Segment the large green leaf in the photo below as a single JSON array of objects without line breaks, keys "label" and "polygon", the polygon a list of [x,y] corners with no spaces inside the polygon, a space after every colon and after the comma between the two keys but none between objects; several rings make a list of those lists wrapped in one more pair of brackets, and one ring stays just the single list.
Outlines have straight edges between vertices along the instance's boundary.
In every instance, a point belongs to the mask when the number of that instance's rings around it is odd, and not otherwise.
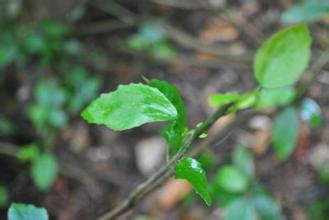
[{"label": "large green leaf", "polygon": [[306,22],[310,22],[319,20],[324,16],[329,14],[329,3],[327,2],[320,2],[308,1],[310,2],[306,2],[299,4],[298,4],[289,9],[282,14],[281,19],[284,22],[289,23]]},{"label": "large green leaf", "polygon": [[148,86],[149,85],[155,88],[159,89],[160,93],[161,91],[175,107],[177,111],[177,119],[163,129],[162,134],[163,136],[166,140],[169,145],[175,147],[175,149],[179,148],[181,146],[185,136],[186,124],[186,112],[184,103],[182,98],[178,90],[172,85],[164,81],[153,79],[148,81],[147,80]]},{"label": "large green leaf", "polygon": [[276,152],[279,159],[283,160],[290,156],[294,149],[297,140],[298,130],[299,124],[297,115],[295,109],[292,107],[288,107],[278,114],[275,120],[273,132],[273,138],[272,136],[274,148]]},{"label": "large green leaf", "polygon": [[202,168],[200,163],[196,160],[192,158],[189,158],[185,157],[180,160],[179,160],[175,166],[175,175],[177,179],[183,179],[187,180],[206,203],[208,206],[211,205],[212,201],[208,189],[208,185],[205,171]]},{"label": "large green leaf", "polygon": [[8,213],[8,220],[48,220],[48,215],[46,209],[42,208],[35,207],[34,205],[25,204],[13,203],[10,207]]},{"label": "large green leaf", "polygon": [[311,39],[309,31],[306,25],[302,24],[298,24],[287,28],[277,33],[265,42],[257,52],[254,62],[254,73],[257,80],[263,87],[272,88],[280,87],[290,85],[296,82],[307,66],[310,58],[310,53]]},{"label": "large green leaf", "polygon": [[33,180],[35,184],[39,189],[44,191],[49,189],[52,186],[57,175],[58,170],[58,166],[56,158],[51,154],[47,153],[45,153],[40,155],[32,161],[31,172],[32,180]]},{"label": "large green leaf", "polygon": [[247,176],[238,168],[234,166],[228,165],[224,165],[219,171],[217,175],[215,180],[218,185],[219,186],[225,190],[232,193],[240,193],[244,192],[247,188],[249,184],[249,180]]},{"label": "large green leaf", "polygon": [[149,122],[173,120],[177,118],[177,111],[175,107],[158,89],[142,84],[130,84],[128,85],[120,85],[116,91],[105,94],[103,94],[89,105],[82,113],[82,117],[90,123],[103,124],[112,129],[118,131],[120,131],[136,127]]},{"label": "large green leaf", "polygon": [[254,205],[249,199],[242,197],[239,198],[231,202],[227,207],[225,211],[225,220],[257,220],[258,218],[256,209]]}]

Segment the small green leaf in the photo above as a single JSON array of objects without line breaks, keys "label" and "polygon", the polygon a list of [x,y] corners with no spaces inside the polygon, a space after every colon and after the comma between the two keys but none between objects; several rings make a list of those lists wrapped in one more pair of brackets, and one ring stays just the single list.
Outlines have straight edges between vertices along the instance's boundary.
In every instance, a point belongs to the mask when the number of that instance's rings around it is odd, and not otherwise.
[{"label": "small green leaf", "polygon": [[236,193],[240,193],[244,192],[247,188],[249,184],[249,180],[245,174],[238,168],[234,166],[226,165],[219,170],[215,180],[218,185],[229,192]]},{"label": "small green leaf", "polygon": [[29,161],[33,160],[38,157],[40,152],[38,146],[35,144],[28,144],[19,149],[19,151],[17,153],[17,157],[21,160],[25,161]]},{"label": "small green leaf", "polygon": [[33,160],[31,168],[31,175],[32,179],[37,187],[41,190],[45,191],[49,189],[53,184],[57,175],[58,171],[58,164],[56,159],[53,155],[48,153],[45,153],[38,156],[38,157]]},{"label": "small green leaf", "polygon": [[[259,95],[259,89],[257,88],[253,90],[245,93],[241,95],[241,96],[233,108],[234,109],[236,109],[241,110],[249,108],[255,105],[256,102]],[[235,111],[237,110],[233,110]]]},{"label": "small green leaf", "polygon": [[302,101],[300,111],[301,119],[307,121],[309,121],[313,127],[319,127],[321,124],[321,110],[319,105],[313,99],[309,98],[306,98]]},{"label": "small green leaf", "polygon": [[8,136],[12,134],[13,134],[13,133],[15,129],[14,125],[8,118],[3,115],[0,114],[0,136]]},{"label": "small green leaf", "polygon": [[205,171],[202,168],[200,163],[196,160],[192,158],[189,158],[185,157],[180,160],[179,160],[175,166],[175,174],[177,179],[184,179],[188,181],[193,187],[197,193],[198,193],[208,206],[210,206],[212,202],[208,189],[208,185]]},{"label": "small green leaf", "polygon": [[165,38],[165,33],[163,29],[158,25],[150,23],[144,23],[140,28],[139,32],[140,36],[142,36],[143,39],[150,44],[158,43],[159,42],[164,40]]},{"label": "small green leaf", "polygon": [[319,20],[324,16],[329,14],[329,3],[327,2],[318,2],[306,1],[306,2],[299,4],[296,5],[284,12],[281,17],[281,20],[286,23],[287,23],[310,22]]},{"label": "small green leaf", "polygon": [[254,73],[257,80],[264,88],[275,88],[290,85],[296,82],[307,66],[310,58],[310,53],[311,39],[309,31],[306,25],[302,24],[299,24],[285,29],[277,33],[265,42],[257,52],[254,62]]},{"label": "small green leaf", "polygon": [[253,160],[252,155],[249,150],[246,147],[240,146],[234,150],[233,155],[233,161],[234,165],[238,168],[251,180],[254,174],[254,164]]},{"label": "small green leaf", "polygon": [[283,106],[288,104],[293,101],[296,95],[296,91],[295,91],[294,87],[290,86],[286,87],[285,87],[273,89],[267,89],[265,88],[260,91],[260,95],[258,100],[256,104],[256,107],[261,109],[265,108],[269,108],[279,106]]},{"label": "small green leaf", "polygon": [[220,106],[228,104],[232,102],[236,102],[240,97],[239,93],[235,92],[230,92],[222,94],[217,94],[211,95],[208,99],[208,101],[209,105],[217,107],[218,106]]},{"label": "small green leaf", "polygon": [[84,119],[90,123],[102,124],[117,131],[120,131],[136,127],[151,122],[173,120],[177,118],[177,111],[175,107],[158,89],[142,84],[131,84],[127,85],[120,85],[116,91],[105,94],[103,94],[89,105],[81,114]]},{"label": "small green leaf", "polygon": [[225,220],[257,220],[258,218],[256,209],[254,205],[251,200],[243,197],[241,197],[233,201],[226,207],[225,214]]},{"label": "small green leaf", "polygon": [[299,123],[298,122],[298,118],[295,109],[292,107],[287,107],[287,108],[280,112],[275,119],[273,131],[273,138],[272,136],[274,148],[276,152],[278,157],[280,160],[284,160],[288,158],[290,156],[294,149],[297,140]]},{"label": "small green leaf", "polygon": [[9,195],[7,187],[6,187],[2,185],[0,185],[0,207],[2,207],[6,205],[8,201]]},{"label": "small green leaf", "polygon": [[46,209],[42,208],[35,207],[34,205],[26,204],[13,203],[10,207],[8,213],[8,220],[48,220],[48,215]]}]

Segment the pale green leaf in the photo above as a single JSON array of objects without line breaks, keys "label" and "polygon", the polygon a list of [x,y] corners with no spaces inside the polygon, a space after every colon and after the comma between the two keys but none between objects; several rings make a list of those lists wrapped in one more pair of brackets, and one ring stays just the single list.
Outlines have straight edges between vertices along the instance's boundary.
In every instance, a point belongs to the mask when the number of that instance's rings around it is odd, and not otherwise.
[{"label": "pale green leaf", "polygon": [[319,2],[309,1],[303,3],[297,4],[292,7],[286,11],[282,14],[281,19],[284,22],[288,23],[309,22],[320,20],[323,17],[329,14],[329,3],[327,2]]},{"label": "pale green leaf", "polygon": [[84,119],[90,123],[101,124],[105,125],[113,130],[120,131],[136,127],[151,122],[173,120],[177,118],[177,111],[175,107],[158,89],[142,84],[130,84],[128,85],[120,85],[116,91],[105,94],[103,94],[89,105],[81,114]]},{"label": "pale green leaf", "polygon": [[273,131],[273,138],[272,136],[274,148],[276,152],[279,159],[283,160],[289,157],[293,151],[297,140],[299,123],[297,115],[295,109],[292,107],[287,107],[287,108],[280,112],[275,119]]},{"label": "pale green leaf", "polygon": [[34,205],[26,204],[13,203],[10,207],[8,213],[8,220],[48,220],[48,215],[46,209],[42,208],[35,207]]},{"label": "pale green leaf", "polygon": [[208,186],[206,174],[204,170],[202,168],[200,163],[196,160],[192,158],[189,158],[185,157],[180,160],[179,160],[175,166],[175,174],[177,179],[183,179],[187,180],[206,203],[209,207],[211,205],[212,201],[208,190]]},{"label": "pale green leaf", "polygon": [[222,93],[220,93],[212,95],[208,98],[208,101],[209,105],[214,106],[220,106],[231,103],[232,102],[236,102],[240,97],[239,93],[235,92],[230,92],[226,93],[220,94]]},{"label": "pale green leaf", "polygon": [[243,197],[241,197],[233,201],[226,207],[225,214],[225,220],[258,220],[257,212],[255,207],[253,203],[248,199]]},{"label": "pale green leaf", "polygon": [[298,24],[287,28],[277,33],[265,42],[257,52],[254,62],[254,72],[256,79],[263,87],[270,88],[275,88],[290,85],[296,82],[304,71],[308,64],[310,57],[310,53],[311,39],[309,31],[306,25],[302,24]]},{"label": "pale green leaf", "polygon": [[241,146],[240,146],[236,148],[233,153],[233,161],[234,165],[238,168],[250,179],[253,177],[254,173],[254,164],[251,152],[245,147]]},{"label": "pale green leaf", "polygon": [[289,86],[285,87],[272,89],[268,89],[264,88],[260,92],[259,98],[256,104],[257,109],[258,108],[269,108],[277,106],[283,106],[288,104],[293,101],[296,95],[296,92],[294,88],[295,87]]}]

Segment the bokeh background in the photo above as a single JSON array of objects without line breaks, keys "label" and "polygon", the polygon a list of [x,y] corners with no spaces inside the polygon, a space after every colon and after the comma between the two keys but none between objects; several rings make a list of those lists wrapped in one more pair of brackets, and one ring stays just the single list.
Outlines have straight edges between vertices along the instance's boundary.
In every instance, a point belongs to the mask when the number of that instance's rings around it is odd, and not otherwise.
[{"label": "bokeh background", "polygon": [[[0,219],[6,219],[7,209],[11,202],[23,202],[45,207],[48,211],[51,219],[66,220],[83,219],[92,220],[119,204],[136,186],[147,178],[161,165],[165,158],[165,144],[159,134],[163,124],[157,123],[120,133],[114,132],[105,127],[87,124],[80,116],[82,109],[102,92],[112,91],[120,84],[143,81],[142,77],[163,79],[173,84],[180,90],[187,108],[189,128],[193,128],[215,110],[206,102],[210,95],[217,92],[246,92],[256,85],[252,70],[252,62],[257,48],[271,35],[287,25],[283,13],[302,2],[291,0],[138,0],[0,0]],[[198,144],[206,148],[198,158],[208,172],[208,178],[212,184],[212,192],[216,202],[208,208],[193,191],[188,183],[171,179],[128,212],[122,219],[180,219],[184,220],[205,219],[224,219],[228,212],[240,213],[241,220],[253,219],[247,204],[229,205],[232,200],[257,195],[257,219],[307,219],[322,220],[329,219],[329,75],[327,62],[329,41],[329,17],[325,13],[329,9],[323,6],[320,15],[306,10],[305,14],[289,15],[296,19],[307,19],[313,38],[313,54],[309,72],[318,72],[305,94],[317,102],[321,109],[321,125],[314,129],[309,123],[301,122],[295,152],[285,161],[278,161],[271,145],[271,133],[275,111],[260,111],[222,118],[209,132],[208,138]],[[242,193],[229,193],[216,188],[216,176],[221,169],[234,163],[236,155],[246,158],[254,173],[249,191]],[[227,176],[232,184],[244,182],[239,176]],[[231,129],[222,131],[229,124]]]}]

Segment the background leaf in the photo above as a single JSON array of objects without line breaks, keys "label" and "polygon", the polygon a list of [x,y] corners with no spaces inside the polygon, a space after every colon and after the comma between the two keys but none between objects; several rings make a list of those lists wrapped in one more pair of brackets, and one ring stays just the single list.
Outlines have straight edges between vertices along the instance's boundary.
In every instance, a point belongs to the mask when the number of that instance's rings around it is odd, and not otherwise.
[{"label": "background leaf", "polygon": [[158,89],[142,84],[131,84],[127,85],[121,85],[116,91],[105,94],[103,94],[89,105],[82,113],[82,117],[90,123],[103,124],[116,131],[120,131],[136,127],[149,122],[173,120],[177,118],[177,111],[175,107]]},{"label": "background leaf", "polygon": [[317,102],[310,98],[306,98],[302,101],[300,109],[300,113],[302,120],[309,121],[312,126],[315,127],[319,127],[321,124],[321,111],[320,107],[317,103]]},{"label": "background leaf", "polygon": [[307,26],[303,24],[293,26],[289,27],[277,33],[265,42],[257,52],[254,62],[254,73],[257,80],[264,88],[275,88],[290,85],[297,81],[307,66],[309,61],[310,55],[311,38]]},{"label": "background leaf", "polygon": [[234,166],[228,165],[224,165],[219,171],[216,177],[216,183],[221,187],[227,191],[233,193],[239,193],[243,192],[247,189],[249,182],[248,177],[238,168]]},{"label": "background leaf", "polygon": [[251,179],[253,177],[254,173],[254,165],[252,155],[249,150],[246,147],[240,146],[234,150],[233,155],[233,161],[234,165],[242,171],[247,177]]},{"label": "background leaf", "polygon": [[58,170],[58,166],[56,158],[51,154],[47,153],[45,153],[38,156],[38,157],[33,160],[31,168],[31,175],[33,180],[35,184],[39,189],[44,191],[49,189],[53,184],[57,175]]},{"label": "background leaf", "polygon": [[242,197],[239,198],[231,202],[227,207],[225,211],[225,220],[257,220],[258,218],[256,210],[254,205],[249,199]]},{"label": "background leaf", "polygon": [[274,148],[276,152],[279,159],[283,160],[290,156],[294,149],[297,139],[299,123],[298,122],[298,118],[295,109],[292,107],[288,107],[278,114],[274,122],[273,137],[272,136]]},{"label": "background leaf", "polygon": [[42,208],[35,207],[34,205],[25,204],[13,203],[10,207],[8,213],[8,220],[48,220],[48,215],[46,209]]},{"label": "background leaf", "polygon": [[294,87],[290,86],[286,87],[272,89],[268,89],[264,88],[260,92],[259,98],[256,104],[256,107],[261,109],[265,108],[269,108],[279,106],[283,106],[289,104],[295,98],[296,94]]},{"label": "background leaf", "polygon": [[299,4],[297,4],[286,11],[282,14],[281,19],[284,22],[289,23],[306,22],[310,22],[319,20],[324,16],[329,14],[329,3],[327,2],[319,2],[309,1]]},{"label": "background leaf", "polygon": [[183,179],[187,180],[206,203],[209,207],[211,205],[212,201],[208,189],[208,185],[205,171],[202,168],[200,163],[196,160],[192,158],[189,158],[185,157],[180,160],[179,160],[175,166],[175,174],[177,179]]}]

